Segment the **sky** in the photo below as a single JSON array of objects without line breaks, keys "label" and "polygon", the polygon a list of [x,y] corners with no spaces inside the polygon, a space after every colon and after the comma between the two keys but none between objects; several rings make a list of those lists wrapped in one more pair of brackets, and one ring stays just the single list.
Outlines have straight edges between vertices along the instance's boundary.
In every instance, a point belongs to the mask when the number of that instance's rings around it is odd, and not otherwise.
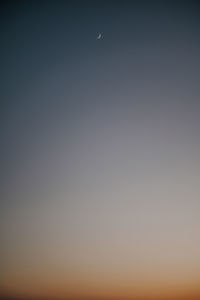
[{"label": "sky", "polygon": [[1,2],[0,17],[0,63],[1,89],[0,93],[1,131],[0,229],[0,299],[97,300],[144,300],[200,299],[200,4],[196,1],[9,1]]}]

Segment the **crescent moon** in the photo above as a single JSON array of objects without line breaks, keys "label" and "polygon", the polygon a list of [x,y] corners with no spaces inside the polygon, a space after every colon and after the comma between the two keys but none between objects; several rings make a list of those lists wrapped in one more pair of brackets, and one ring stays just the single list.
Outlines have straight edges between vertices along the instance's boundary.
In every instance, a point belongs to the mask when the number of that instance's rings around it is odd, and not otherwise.
[{"label": "crescent moon", "polygon": [[97,37],[97,39],[101,39],[102,35],[100,32]]}]

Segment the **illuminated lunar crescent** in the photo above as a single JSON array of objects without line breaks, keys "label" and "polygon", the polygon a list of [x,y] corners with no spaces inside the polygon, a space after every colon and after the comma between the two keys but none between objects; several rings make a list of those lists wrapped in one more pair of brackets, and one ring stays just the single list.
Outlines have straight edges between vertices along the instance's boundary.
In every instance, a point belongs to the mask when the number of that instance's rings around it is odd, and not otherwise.
[{"label": "illuminated lunar crescent", "polygon": [[98,40],[101,39],[102,36],[100,32],[97,37]]}]

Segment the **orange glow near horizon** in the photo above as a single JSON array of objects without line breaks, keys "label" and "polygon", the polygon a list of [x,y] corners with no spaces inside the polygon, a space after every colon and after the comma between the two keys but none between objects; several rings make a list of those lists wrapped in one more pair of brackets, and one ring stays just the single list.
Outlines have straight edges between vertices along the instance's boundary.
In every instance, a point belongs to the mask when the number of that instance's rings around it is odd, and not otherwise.
[{"label": "orange glow near horizon", "polygon": [[174,272],[170,273],[169,270],[164,273],[159,273],[151,272],[151,274],[141,274],[136,272],[131,274],[125,274],[125,269],[123,275],[120,271],[113,273],[109,270],[104,270],[94,271],[89,274],[87,269],[86,272],[80,272],[73,275],[73,273],[69,274],[60,272],[56,274],[42,272],[38,274],[28,276],[28,274],[24,277],[17,273],[15,278],[8,278],[8,282],[3,282],[2,295],[9,297],[24,299],[54,299],[63,300],[68,299],[73,300],[93,300],[135,300],[133,299],[142,300],[172,300],[199,299],[200,291],[198,274],[192,274],[188,274],[188,276]]}]

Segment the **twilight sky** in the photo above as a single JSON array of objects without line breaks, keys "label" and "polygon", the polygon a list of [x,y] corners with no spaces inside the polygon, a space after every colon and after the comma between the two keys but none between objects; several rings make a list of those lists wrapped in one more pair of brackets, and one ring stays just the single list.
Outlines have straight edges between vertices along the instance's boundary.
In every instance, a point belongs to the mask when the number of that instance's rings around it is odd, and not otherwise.
[{"label": "twilight sky", "polygon": [[[20,297],[28,299],[142,299],[189,299],[200,296],[200,4],[196,1],[5,1],[0,10],[1,46],[0,53],[1,97],[1,144],[0,251],[0,297]],[[97,40],[99,31],[103,37]]]}]

